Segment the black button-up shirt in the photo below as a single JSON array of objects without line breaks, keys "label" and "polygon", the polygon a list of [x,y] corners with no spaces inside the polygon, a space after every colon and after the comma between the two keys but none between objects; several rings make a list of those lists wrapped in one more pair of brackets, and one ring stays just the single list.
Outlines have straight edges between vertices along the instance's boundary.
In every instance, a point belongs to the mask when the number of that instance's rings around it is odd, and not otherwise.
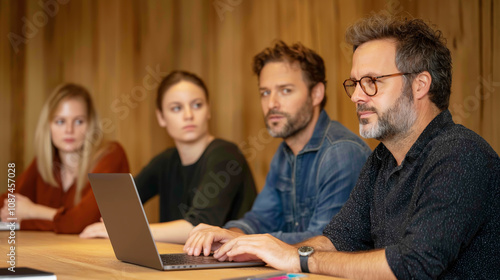
[{"label": "black button-up shirt", "polygon": [[402,163],[398,166],[396,160],[382,143],[375,149],[362,170],[358,182],[345,205],[324,230],[324,235],[329,238],[338,251],[359,251],[385,247],[387,260],[395,276],[400,279],[476,279],[480,278],[500,279],[500,158],[487,142],[474,132],[453,122],[450,112],[446,110],[439,114],[426,128],[408,152]]}]

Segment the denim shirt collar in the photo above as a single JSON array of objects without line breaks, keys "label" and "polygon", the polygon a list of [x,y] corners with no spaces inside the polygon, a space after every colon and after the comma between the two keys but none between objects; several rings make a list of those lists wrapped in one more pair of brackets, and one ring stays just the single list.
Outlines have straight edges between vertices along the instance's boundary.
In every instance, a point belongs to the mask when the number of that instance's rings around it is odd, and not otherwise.
[{"label": "denim shirt collar", "polygon": [[[316,151],[320,149],[325,138],[331,120],[325,110],[321,110],[321,111],[314,129],[312,136],[308,142],[304,147],[297,155],[298,155],[312,151]],[[282,143],[284,148],[286,152],[293,154],[291,150],[288,146],[284,140]]]}]

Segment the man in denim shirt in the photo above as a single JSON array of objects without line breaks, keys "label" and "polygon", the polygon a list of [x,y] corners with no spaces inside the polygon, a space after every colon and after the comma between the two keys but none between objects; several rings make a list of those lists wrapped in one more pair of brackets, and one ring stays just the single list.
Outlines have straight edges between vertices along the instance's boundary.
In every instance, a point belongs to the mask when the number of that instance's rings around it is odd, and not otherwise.
[{"label": "man in denim shirt", "polygon": [[268,48],[255,56],[253,69],[259,78],[259,89],[261,96],[261,103],[268,131],[274,137],[280,137],[284,139],[273,158],[264,188],[255,201],[251,210],[242,219],[228,222],[225,226],[228,230],[201,224],[192,230],[184,250],[189,254],[200,255],[202,248],[206,254],[228,240],[244,234],[268,233],[287,243],[296,243],[321,233],[325,226],[340,209],[346,201],[371,150],[361,139],[338,122],[332,121],[323,109],[326,102],[325,87],[325,70],[323,59],[313,51],[300,44],[289,46],[280,41],[272,48]]}]

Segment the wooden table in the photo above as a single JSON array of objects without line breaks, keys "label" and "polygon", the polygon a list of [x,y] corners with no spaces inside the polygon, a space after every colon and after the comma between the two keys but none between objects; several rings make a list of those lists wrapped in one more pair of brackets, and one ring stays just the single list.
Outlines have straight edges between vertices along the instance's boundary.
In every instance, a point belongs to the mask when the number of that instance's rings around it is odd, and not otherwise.
[{"label": "wooden table", "polygon": [[[177,271],[160,271],[122,262],[116,259],[109,240],[105,239],[81,239],[76,235],[63,235],[50,232],[16,231],[15,237],[16,255],[16,267],[25,266],[48,271],[55,273],[58,279],[179,279],[218,279],[248,276],[276,272],[273,268],[267,267],[233,268]],[[10,247],[8,243],[9,231],[1,231],[0,236],[0,267],[8,267],[8,255]],[[157,246],[160,253],[182,253],[182,245],[157,242]],[[308,279],[340,279],[319,275],[310,274]]]}]

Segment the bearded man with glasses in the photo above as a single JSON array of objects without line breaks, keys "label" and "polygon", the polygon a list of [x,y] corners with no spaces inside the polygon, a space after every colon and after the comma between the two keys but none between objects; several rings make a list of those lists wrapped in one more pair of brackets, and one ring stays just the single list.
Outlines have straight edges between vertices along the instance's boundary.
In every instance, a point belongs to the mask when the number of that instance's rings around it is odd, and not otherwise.
[{"label": "bearded man with glasses", "polygon": [[350,77],[343,83],[346,93],[356,105],[361,136],[377,138],[381,142],[368,159],[347,202],[326,227],[322,235],[294,245],[288,245],[269,235],[239,237],[227,242],[215,252],[214,256],[219,259],[242,260],[260,259],[280,270],[326,274],[353,279],[499,279],[500,269],[500,158],[487,142],[473,131],[454,123],[448,109],[452,77],[451,56],[440,31],[435,31],[421,20],[374,16],[359,21],[346,31],[346,40],[354,46],[353,61]]}]

